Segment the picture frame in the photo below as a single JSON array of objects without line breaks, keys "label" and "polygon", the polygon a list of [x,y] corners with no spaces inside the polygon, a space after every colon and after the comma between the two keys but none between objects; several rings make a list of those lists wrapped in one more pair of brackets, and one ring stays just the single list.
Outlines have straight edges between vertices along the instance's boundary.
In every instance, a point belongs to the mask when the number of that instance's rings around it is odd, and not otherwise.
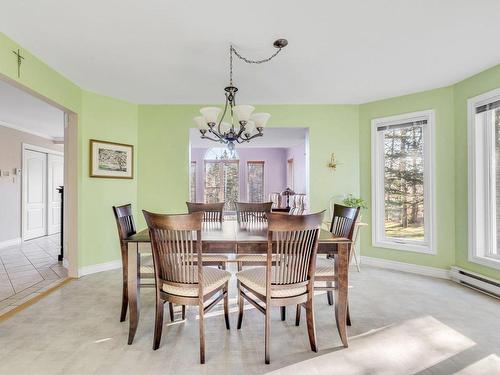
[{"label": "picture frame", "polygon": [[89,144],[90,148],[89,153],[89,176],[96,178],[130,179],[134,179],[133,156],[133,152],[134,146],[132,145],[113,142],[90,139]]}]

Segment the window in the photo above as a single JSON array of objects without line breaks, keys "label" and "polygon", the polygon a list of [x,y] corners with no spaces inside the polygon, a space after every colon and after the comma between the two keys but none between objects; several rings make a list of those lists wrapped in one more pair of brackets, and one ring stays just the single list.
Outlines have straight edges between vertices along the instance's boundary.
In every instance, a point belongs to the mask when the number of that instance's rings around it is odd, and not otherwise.
[{"label": "window", "polygon": [[226,202],[225,211],[235,211],[235,202],[237,202],[239,197],[239,164],[238,157],[235,151],[231,152],[225,148],[213,148],[208,150],[205,156],[205,202],[209,203]]},{"label": "window", "polygon": [[247,186],[248,202],[255,202],[259,203],[264,201],[264,161],[247,161]]},{"label": "window", "polygon": [[288,159],[287,162],[287,187],[288,187],[293,190],[294,188],[294,160],[292,159]]},{"label": "window", "polygon": [[428,253],[434,253],[433,238],[433,223],[434,219],[433,200],[433,149],[432,144],[434,116],[434,111],[425,111],[372,120],[372,196],[373,246]]},{"label": "window", "polygon": [[468,123],[469,151],[468,157],[469,201],[469,261],[500,269],[500,89],[490,92],[468,100],[469,119]]},{"label": "window", "polygon": [[196,161],[192,161],[190,165],[190,202],[196,202]]}]

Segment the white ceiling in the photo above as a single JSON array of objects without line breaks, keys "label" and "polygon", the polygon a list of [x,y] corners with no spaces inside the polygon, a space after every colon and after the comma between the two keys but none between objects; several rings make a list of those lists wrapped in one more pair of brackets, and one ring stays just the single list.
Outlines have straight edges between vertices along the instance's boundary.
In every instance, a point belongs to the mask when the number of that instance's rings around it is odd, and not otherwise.
[{"label": "white ceiling", "polygon": [[64,112],[27,93],[0,80],[0,125],[12,127],[48,138],[56,139],[60,139],[64,137]]},{"label": "white ceiling", "polygon": [[[257,137],[248,143],[236,144],[236,149],[243,148],[286,148],[304,144],[306,139],[308,129],[304,128],[264,128],[264,137]],[[217,143],[206,139],[202,139],[199,130],[191,128],[189,133],[190,137],[190,143],[192,148],[224,147]]]},{"label": "white ceiling", "polygon": [[259,104],[296,103],[359,103],[448,85],[500,63],[500,50],[495,42],[495,35],[500,35],[500,0],[319,0],[315,1],[293,0],[208,0],[90,0],[69,2],[62,0],[1,0],[0,19],[3,31],[57,70],[86,89],[138,103],[220,103],[223,97],[223,88],[227,83],[228,55],[229,43],[233,43],[246,55],[256,58],[266,57],[273,52],[272,41],[280,36],[289,39],[289,46],[272,63],[260,65],[246,65],[236,60],[235,83],[240,88],[239,102]]}]

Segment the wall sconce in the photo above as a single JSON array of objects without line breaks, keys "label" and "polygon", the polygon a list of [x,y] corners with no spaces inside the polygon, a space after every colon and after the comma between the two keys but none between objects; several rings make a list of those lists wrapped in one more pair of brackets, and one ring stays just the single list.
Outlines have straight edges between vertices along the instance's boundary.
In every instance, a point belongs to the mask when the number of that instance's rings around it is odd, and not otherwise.
[{"label": "wall sconce", "polygon": [[330,162],[327,164],[328,168],[333,169],[331,170],[336,171],[338,165],[340,164],[335,157],[335,154],[333,153],[332,152]]}]

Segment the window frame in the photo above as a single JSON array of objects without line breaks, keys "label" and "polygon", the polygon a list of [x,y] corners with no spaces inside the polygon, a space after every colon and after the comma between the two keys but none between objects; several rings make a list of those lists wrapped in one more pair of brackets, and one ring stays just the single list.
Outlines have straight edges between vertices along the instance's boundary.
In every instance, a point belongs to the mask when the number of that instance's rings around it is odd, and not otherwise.
[{"label": "window frame", "polygon": [[288,159],[287,160],[287,187],[288,187],[292,190],[294,190],[294,158],[290,158]]},{"label": "window frame", "polygon": [[[435,156],[435,111],[431,109],[375,119],[371,120],[371,184],[372,194],[371,198],[372,212],[372,246],[376,247],[435,255],[437,254],[435,239],[435,164],[434,160]],[[383,137],[379,136],[378,128],[384,126],[401,124],[401,123],[418,121],[427,120],[423,133],[424,145],[424,232],[425,238],[424,242],[407,239],[386,237],[384,216],[385,212],[384,165],[384,149],[382,143]]]},{"label": "window frame", "polygon": [[[247,197],[247,201],[251,203],[260,203],[265,202],[265,161],[263,160],[248,160],[246,164],[246,179]],[[252,164],[258,164],[262,165],[262,196],[263,198],[262,202],[251,202],[250,197],[250,188],[249,169],[249,165]]]},{"label": "window frame", "polygon": [[[492,160],[495,156],[495,135],[486,136],[487,128],[481,130],[476,127],[476,107],[500,100],[500,88],[467,99],[467,112],[468,172],[468,261],[493,268],[500,269],[500,255],[496,243],[496,196],[492,197],[496,192],[495,180],[491,177],[496,173]],[[491,120],[486,117],[484,121],[491,125]],[[479,150],[485,150],[479,157]],[[493,252],[492,243],[496,252]],[[488,217],[493,219],[488,221]]]}]

